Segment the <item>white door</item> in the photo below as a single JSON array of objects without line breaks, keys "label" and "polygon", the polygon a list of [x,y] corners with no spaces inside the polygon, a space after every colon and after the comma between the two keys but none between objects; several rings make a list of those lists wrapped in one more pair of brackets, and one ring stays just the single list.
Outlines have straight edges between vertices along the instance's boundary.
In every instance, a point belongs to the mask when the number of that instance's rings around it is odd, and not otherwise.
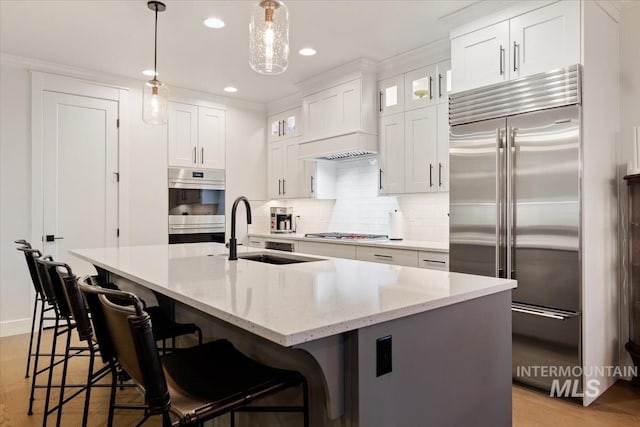
[{"label": "white door", "polygon": [[198,127],[199,165],[205,168],[225,169],[225,112],[220,110],[202,107],[198,107]]},{"label": "white door", "polygon": [[380,169],[379,174],[379,190],[380,194],[400,193],[404,192],[404,143],[405,132],[404,121],[405,113],[400,113],[393,115],[379,118],[379,138],[380,148],[379,165]]},{"label": "white door", "polygon": [[43,244],[44,254],[50,254],[57,260],[69,263],[76,275],[95,274],[93,267],[89,264],[69,255],[68,249],[118,246],[118,131],[117,124],[119,102],[108,100],[44,91],[43,96]]},{"label": "white door", "polygon": [[449,191],[449,139],[448,104],[441,104],[437,106],[437,158],[438,162],[437,173],[437,181],[438,191]]},{"label": "white door", "polygon": [[431,106],[405,113],[405,192],[418,192],[437,191],[438,164],[437,159],[437,106]]},{"label": "white door", "polygon": [[580,1],[561,1],[525,14],[511,20],[510,25],[511,52],[509,65],[511,78],[522,77],[580,63]]},{"label": "white door", "polygon": [[410,110],[427,106],[438,101],[438,88],[437,69],[436,65],[432,65],[409,72],[405,74],[405,109]]},{"label": "white door", "polygon": [[170,102],[169,107],[168,134],[168,165],[178,167],[197,167],[198,163],[198,155],[197,151],[198,141],[198,107],[192,105]]},{"label": "white door", "polygon": [[457,92],[509,80],[507,61],[509,49],[509,20],[499,23],[471,33],[452,39],[451,50],[452,82],[452,90]]}]

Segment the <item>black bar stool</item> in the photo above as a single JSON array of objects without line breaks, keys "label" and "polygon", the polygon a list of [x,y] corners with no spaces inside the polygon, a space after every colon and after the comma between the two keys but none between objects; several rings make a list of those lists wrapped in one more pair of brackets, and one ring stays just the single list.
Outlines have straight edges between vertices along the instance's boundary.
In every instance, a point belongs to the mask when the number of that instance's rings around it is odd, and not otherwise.
[{"label": "black bar stool", "polygon": [[[231,414],[231,425],[234,424],[233,412],[246,410],[252,412],[302,412],[305,427],[309,425],[308,406],[308,390],[305,378],[297,372],[273,368],[249,358],[240,352],[228,340],[218,340],[186,349],[179,349],[161,358],[155,345],[152,322],[141,301],[133,294],[80,283],[80,287],[89,305],[94,325],[101,324],[106,331],[103,338],[112,341],[107,345],[113,349],[112,367],[117,361],[143,389],[145,394],[145,415],[139,426],[152,415],[162,415],[163,426],[194,426],[227,413]],[[301,386],[303,390],[303,406],[284,407],[280,406],[245,406],[260,398],[290,387]],[[112,388],[108,426],[113,424],[113,412],[116,407],[115,388]]]}]

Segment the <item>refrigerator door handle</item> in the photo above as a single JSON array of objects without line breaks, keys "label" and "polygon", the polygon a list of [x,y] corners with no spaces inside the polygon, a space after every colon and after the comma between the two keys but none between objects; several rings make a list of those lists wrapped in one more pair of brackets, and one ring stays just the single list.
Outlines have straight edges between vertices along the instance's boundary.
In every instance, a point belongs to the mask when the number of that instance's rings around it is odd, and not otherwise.
[{"label": "refrigerator door handle", "polygon": [[525,314],[554,319],[559,320],[566,320],[579,314],[577,313],[567,313],[559,311],[551,310],[535,307],[528,306],[521,304],[513,303],[511,308],[512,312],[517,312]]},{"label": "refrigerator door handle", "polygon": [[495,191],[496,197],[496,244],[495,249],[496,277],[501,278],[506,278],[506,271],[504,263],[504,212],[504,179],[503,175],[504,157],[504,142],[505,128],[499,128],[496,132],[496,187]]},{"label": "refrigerator door handle", "polygon": [[507,172],[508,182],[506,194],[506,258],[507,278],[514,279],[516,274],[515,267],[515,185],[516,151],[515,140],[517,129],[513,128],[507,127],[507,143],[506,148],[507,156]]}]

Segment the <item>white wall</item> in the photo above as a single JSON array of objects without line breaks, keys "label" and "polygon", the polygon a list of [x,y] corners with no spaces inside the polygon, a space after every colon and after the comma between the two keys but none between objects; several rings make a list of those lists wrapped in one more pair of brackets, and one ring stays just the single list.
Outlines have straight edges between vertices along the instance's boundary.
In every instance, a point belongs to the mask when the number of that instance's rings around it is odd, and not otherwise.
[{"label": "white wall", "polygon": [[[620,210],[623,215],[628,212],[627,193],[627,187],[622,178],[626,173],[627,163],[632,156],[632,128],[640,125],[640,50],[638,46],[640,39],[640,2],[636,2],[623,10],[620,28],[620,108],[621,115],[620,122],[620,135],[621,141],[619,155],[619,170]],[[629,284],[628,267],[621,267],[620,342],[620,363],[631,366],[631,360],[623,345],[628,341],[629,333],[628,301],[627,297]],[[630,232],[627,224],[622,221],[620,225],[621,257],[621,262],[629,262],[626,250]]]},{"label": "white wall", "polygon": [[0,146],[0,336],[10,335],[23,332],[29,328],[31,312],[30,307],[30,295],[32,287],[27,271],[24,256],[16,250],[13,241],[19,239],[29,239],[30,233],[31,146],[30,141],[30,75],[24,68],[0,64]]},{"label": "white wall", "polygon": [[[142,122],[142,81],[100,75],[86,70],[81,70],[3,54],[0,69],[0,205],[0,336],[27,332],[30,325],[32,287],[23,255],[15,250],[14,239],[29,238],[31,231],[30,217],[31,185],[31,104],[31,70],[55,73],[97,82],[129,88],[126,108],[120,113],[121,129],[120,134],[121,166],[120,204],[127,207],[120,218],[121,245],[165,244],[168,240],[167,225],[167,126],[151,126]],[[218,108],[226,110],[227,128],[227,164],[229,168],[227,190],[230,198],[238,194],[246,194],[252,198],[266,198],[265,106],[174,87],[170,87],[170,99]]]}]

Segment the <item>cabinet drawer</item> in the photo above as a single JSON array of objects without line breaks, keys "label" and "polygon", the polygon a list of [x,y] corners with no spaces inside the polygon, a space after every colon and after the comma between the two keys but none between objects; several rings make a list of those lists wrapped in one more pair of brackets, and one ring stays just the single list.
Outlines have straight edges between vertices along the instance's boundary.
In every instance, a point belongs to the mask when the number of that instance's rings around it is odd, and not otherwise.
[{"label": "cabinet drawer", "polygon": [[248,245],[249,247],[258,248],[264,248],[264,243],[265,243],[264,239],[260,238],[252,237],[248,237]]},{"label": "cabinet drawer", "polygon": [[391,249],[375,247],[366,247],[357,247],[356,251],[358,260],[382,263],[405,266],[416,267],[418,266],[418,259],[417,252],[412,250],[395,249]]},{"label": "cabinet drawer", "polygon": [[349,259],[356,259],[356,249],[354,245],[321,243],[313,242],[300,241],[296,243],[296,252],[306,253],[308,254]]},{"label": "cabinet drawer", "polygon": [[418,254],[418,264],[420,268],[432,269],[436,270],[449,271],[449,257],[448,253],[419,251]]}]

